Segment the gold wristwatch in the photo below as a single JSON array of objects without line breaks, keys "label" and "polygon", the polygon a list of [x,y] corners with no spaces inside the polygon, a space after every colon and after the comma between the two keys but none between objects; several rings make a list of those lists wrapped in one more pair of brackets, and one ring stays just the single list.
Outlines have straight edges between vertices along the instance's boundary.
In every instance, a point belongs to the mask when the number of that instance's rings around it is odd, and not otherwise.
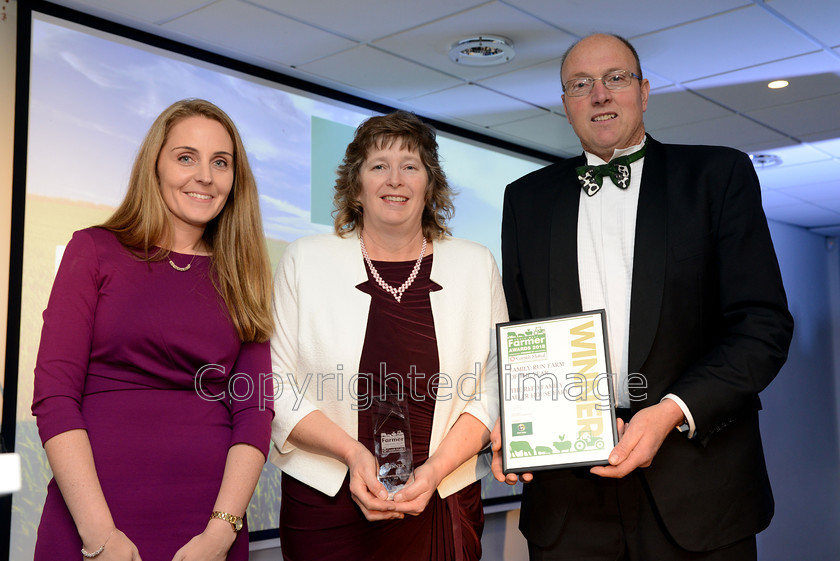
[{"label": "gold wristwatch", "polygon": [[232,527],[234,532],[238,532],[242,529],[243,525],[243,518],[236,516],[223,512],[215,511],[211,514],[210,519],[217,518],[224,520],[230,523]]}]

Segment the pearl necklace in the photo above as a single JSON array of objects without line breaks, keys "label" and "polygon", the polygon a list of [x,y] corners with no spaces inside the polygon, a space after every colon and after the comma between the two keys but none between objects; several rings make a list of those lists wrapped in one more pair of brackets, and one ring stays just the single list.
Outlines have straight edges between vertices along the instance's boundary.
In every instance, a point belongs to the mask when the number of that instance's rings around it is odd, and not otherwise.
[{"label": "pearl necklace", "polygon": [[170,257],[169,259],[168,257],[168,261],[172,268],[180,272],[184,272],[188,271],[191,267],[191,265],[195,258],[195,254],[193,254],[191,261],[184,267],[180,267],[175,264]]},{"label": "pearl necklace", "polygon": [[420,254],[409,277],[399,288],[395,288],[384,281],[379,274],[368,255],[361,233],[359,237],[362,254],[371,271],[372,275],[379,286],[387,292],[393,295],[397,302],[401,304],[401,299],[403,294],[414,281],[419,271],[425,252],[427,245],[427,239],[423,238]]}]

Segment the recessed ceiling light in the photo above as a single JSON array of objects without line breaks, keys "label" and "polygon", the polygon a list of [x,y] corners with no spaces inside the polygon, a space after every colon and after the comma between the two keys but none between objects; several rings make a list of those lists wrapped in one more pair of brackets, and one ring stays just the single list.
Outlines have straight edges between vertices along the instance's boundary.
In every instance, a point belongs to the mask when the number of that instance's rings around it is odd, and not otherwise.
[{"label": "recessed ceiling light", "polygon": [[512,42],[508,39],[497,36],[483,35],[463,39],[457,42],[449,51],[449,58],[456,63],[471,66],[489,66],[503,64],[514,58],[515,54]]},{"label": "recessed ceiling light", "polygon": [[749,154],[749,156],[754,166],[754,167],[763,169],[764,168],[776,166],[782,164],[782,160],[779,156],[771,154]]},{"label": "recessed ceiling light", "polygon": [[773,89],[780,89],[788,86],[789,82],[786,80],[776,80],[769,83],[768,84],[768,88]]}]

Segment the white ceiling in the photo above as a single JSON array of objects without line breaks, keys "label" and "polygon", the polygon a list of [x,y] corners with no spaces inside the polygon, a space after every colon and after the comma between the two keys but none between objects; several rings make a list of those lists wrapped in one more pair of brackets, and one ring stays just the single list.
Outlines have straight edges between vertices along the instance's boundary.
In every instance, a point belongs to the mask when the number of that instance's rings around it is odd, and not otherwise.
[{"label": "white ceiling", "polygon": [[[637,48],[653,92],[645,118],[647,129],[659,141],[694,144],[725,144],[751,153],[774,154],[783,159],[781,166],[759,169],[767,217],[826,235],[840,236],[840,1],[831,0],[417,0],[60,0],[55,3],[331,88],[559,156],[570,156],[582,151],[562,111],[558,58],[574,40],[593,31],[615,32],[630,39]],[[449,48],[459,39],[477,35],[499,35],[512,40],[517,55],[505,65],[480,68],[457,65],[448,58]],[[780,77],[791,81],[786,89],[770,90],[765,84]]]}]

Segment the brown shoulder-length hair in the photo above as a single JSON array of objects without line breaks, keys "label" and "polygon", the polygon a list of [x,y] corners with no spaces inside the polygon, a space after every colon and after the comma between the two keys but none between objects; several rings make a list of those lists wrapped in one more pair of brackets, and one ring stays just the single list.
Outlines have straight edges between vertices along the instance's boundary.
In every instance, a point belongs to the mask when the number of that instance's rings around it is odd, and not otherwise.
[{"label": "brown shoulder-length hair", "polygon": [[435,129],[422,121],[415,114],[404,111],[396,111],[387,115],[370,117],[356,129],[354,138],[348,146],[342,163],[338,168],[338,178],[335,185],[334,204],[336,209],[333,214],[335,232],[343,237],[357,229],[362,230],[364,226],[364,211],[359,200],[361,188],[360,170],[370,151],[388,147],[399,141],[402,148],[418,152],[430,182],[426,188],[425,205],[421,220],[423,233],[428,240],[440,239],[451,234],[447,222],[454,212],[453,192],[439,163],[438,148]]},{"label": "brown shoulder-length hair", "polygon": [[140,147],[132,169],[125,198],[114,213],[101,227],[114,232],[121,243],[141,258],[152,262],[168,258],[172,236],[170,213],[161,193],[157,169],[159,155],[173,127],[183,119],[199,116],[219,122],[229,134],[234,146],[234,183],[225,205],[217,217],[207,224],[202,239],[210,251],[213,282],[225,304],[241,341],[266,341],[273,330],[270,310],[271,288],[271,273],[261,219],[256,182],[250,167],[242,140],[233,122],[225,112],[210,102],[199,99],[186,99],[174,103],[162,112],[153,123]]}]

